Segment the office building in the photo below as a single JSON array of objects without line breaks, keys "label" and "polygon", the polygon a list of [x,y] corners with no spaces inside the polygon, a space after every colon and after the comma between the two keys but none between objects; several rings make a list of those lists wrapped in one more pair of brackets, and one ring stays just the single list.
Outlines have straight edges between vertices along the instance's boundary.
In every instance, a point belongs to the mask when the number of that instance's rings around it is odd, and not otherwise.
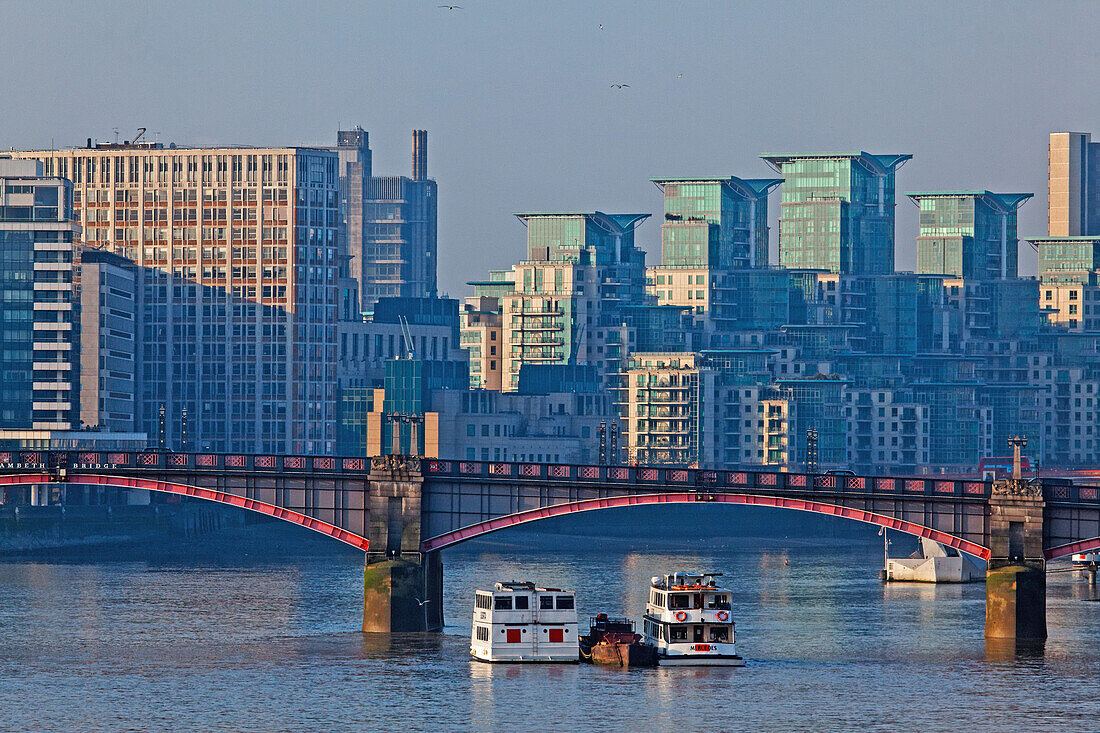
[{"label": "office building", "polygon": [[918,273],[939,274],[978,279],[1005,279],[1018,277],[1017,209],[1033,195],[1028,193],[998,194],[987,191],[961,191],[957,192],[931,192],[906,194],[919,207],[918,256]]},{"label": "office building", "polygon": [[779,245],[780,266],[793,269],[820,269],[834,273],[858,275],[878,275],[893,272],[895,241],[895,171],[913,156],[905,154],[879,155],[856,153],[767,154],[760,156],[782,175]]},{"label": "office building", "polygon": [[412,136],[412,176],[374,176],[367,132],[357,127],[351,130],[338,130],[338,145],[332,149],[340,158],[341,203],[346,234],[350,276],[359,282],[361,310],[369,312],[380,297],[434,297],[437,291],[437,185],[427,174],[427,132],[414,129]]},{"label": "office building", "polygon": [[138,321],[137,382],[138,431],[159,436],[159,410],[165,409],[165,445],[178,449],[202,447],[214,450],[329,454],[335,449],[336,329],[338,314],[338,155],[328,150],[304,148],[181,148],[141,142],[91,145],[84,148],[13,153],[43,162],[46,174],[70,179],[83,245],[115,253],[135,263],[141,304]]},{"label": "office building", "polygon": [[1048,237],[1076,237],[1100,235],[1100,142],[1091,142],[1091,133],[1065,132],[1050,133],[1048,153]]}]

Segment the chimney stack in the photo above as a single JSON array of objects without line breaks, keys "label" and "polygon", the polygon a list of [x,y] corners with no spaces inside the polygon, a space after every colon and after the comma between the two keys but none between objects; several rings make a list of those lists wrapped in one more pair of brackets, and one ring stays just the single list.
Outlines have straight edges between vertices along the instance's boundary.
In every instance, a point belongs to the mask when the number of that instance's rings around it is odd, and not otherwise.
[{"label": "chimney stack", "polygon": [[412,179],[418,181],[427,180],[427,130],[414,130],[412,136],[412,153],[413,157],[412,166]]}]

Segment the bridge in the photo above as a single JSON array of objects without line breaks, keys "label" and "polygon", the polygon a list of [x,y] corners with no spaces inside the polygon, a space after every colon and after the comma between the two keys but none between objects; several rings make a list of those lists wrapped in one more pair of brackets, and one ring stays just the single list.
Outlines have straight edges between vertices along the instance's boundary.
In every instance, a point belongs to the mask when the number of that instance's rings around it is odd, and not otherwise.
[{"label": "bridge", "polygon": [[432,630],[442,628],[442,549],[499,529],[571,513],[630,506],[680,503],[761,506],[811,512],[867,523],[934,540],[988,562],[986,634],[992,638],[1045,638],[1045,561],[1100,548],[1100,488],[1060,479],[986,481],[920,477],[885,477],[742,470],[712,470],[638,466],[606,466],[440,460],[406,456],[356,457],[96,451],[0,451],[0,498],[7,503],[46,503],[93,492],[142,490],[187,496],[230,505],[292,522],[364,551],[364,631]]}]

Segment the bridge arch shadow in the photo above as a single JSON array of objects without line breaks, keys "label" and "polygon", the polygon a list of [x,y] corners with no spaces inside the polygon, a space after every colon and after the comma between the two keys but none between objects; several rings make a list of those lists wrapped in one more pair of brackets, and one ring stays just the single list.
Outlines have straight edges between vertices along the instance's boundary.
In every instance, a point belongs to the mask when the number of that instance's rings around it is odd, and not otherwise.
[{"label": "bridge arch shadow", "polygon": [[[122,477],[93,474],[79,474],[71,477],[66,483],[77,485],[92,485],[116,489],[139,489],[156,492],[191,497],[240,508],[289,522],[325,535],[365,552],[369,546],[368,539],[318,519],[275,505],[226,492],[203,488],[175,482],[153,480],[134,477]],[[46,474],[0,476],[0,486],[11,486],[58,483],[56,477]]]},{"label": "bridge arch shadow", "polygon": [[582,500],[557,504],[523,511],[490,519],[424,540],[421,544],[421,552],[437,551],[492,532],[553,517],[560,517],[579,512],[587,512],[625,507],[668,504],[690,504],[711,503],[776,508],[815,513],[880,526],[917,537],[930,539],[985,561],[990,560],[990,549],[956,536],[915,523],[872,512],[811,500],[751,494],[684,492],[643,494]]}]

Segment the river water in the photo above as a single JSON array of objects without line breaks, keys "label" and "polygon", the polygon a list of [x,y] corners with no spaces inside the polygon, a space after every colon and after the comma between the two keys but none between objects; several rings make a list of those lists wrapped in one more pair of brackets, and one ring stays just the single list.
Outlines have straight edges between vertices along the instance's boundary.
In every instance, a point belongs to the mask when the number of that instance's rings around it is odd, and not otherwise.
[{"label": "river water", "polygon": [[[295,731],[300,730],[806,730],[1037,731],[1100,728],[1100,606],[1074,572],[1049,575],[1048,641],[1043,648],[1022,651],[988,648],[983,638],[984,587],[879,584],[883,545],[872,533],[856,539],[771,537],[688,541],[671,532],[663,539],[565,537],[510,530],[490,542],[470,543],[444,553],[446,633],[386,637],[360,634],[362,558],[323,538],[303,538],[300,530],[263,525],[231,540],[210,540],[156,551],[117,550],[32,560],[10,557],[0,560],[0,731],[135,730]],[[616,669],[579,665],[489,665],[469,660],[468,647],[473,590],[498,580],[527,579],[577,590],[582,620],[598,611],[641,617],[650,576],[668,569],[723,570],[734,589],[739,650],[750,661],[744,669],[698,668]]]}]

